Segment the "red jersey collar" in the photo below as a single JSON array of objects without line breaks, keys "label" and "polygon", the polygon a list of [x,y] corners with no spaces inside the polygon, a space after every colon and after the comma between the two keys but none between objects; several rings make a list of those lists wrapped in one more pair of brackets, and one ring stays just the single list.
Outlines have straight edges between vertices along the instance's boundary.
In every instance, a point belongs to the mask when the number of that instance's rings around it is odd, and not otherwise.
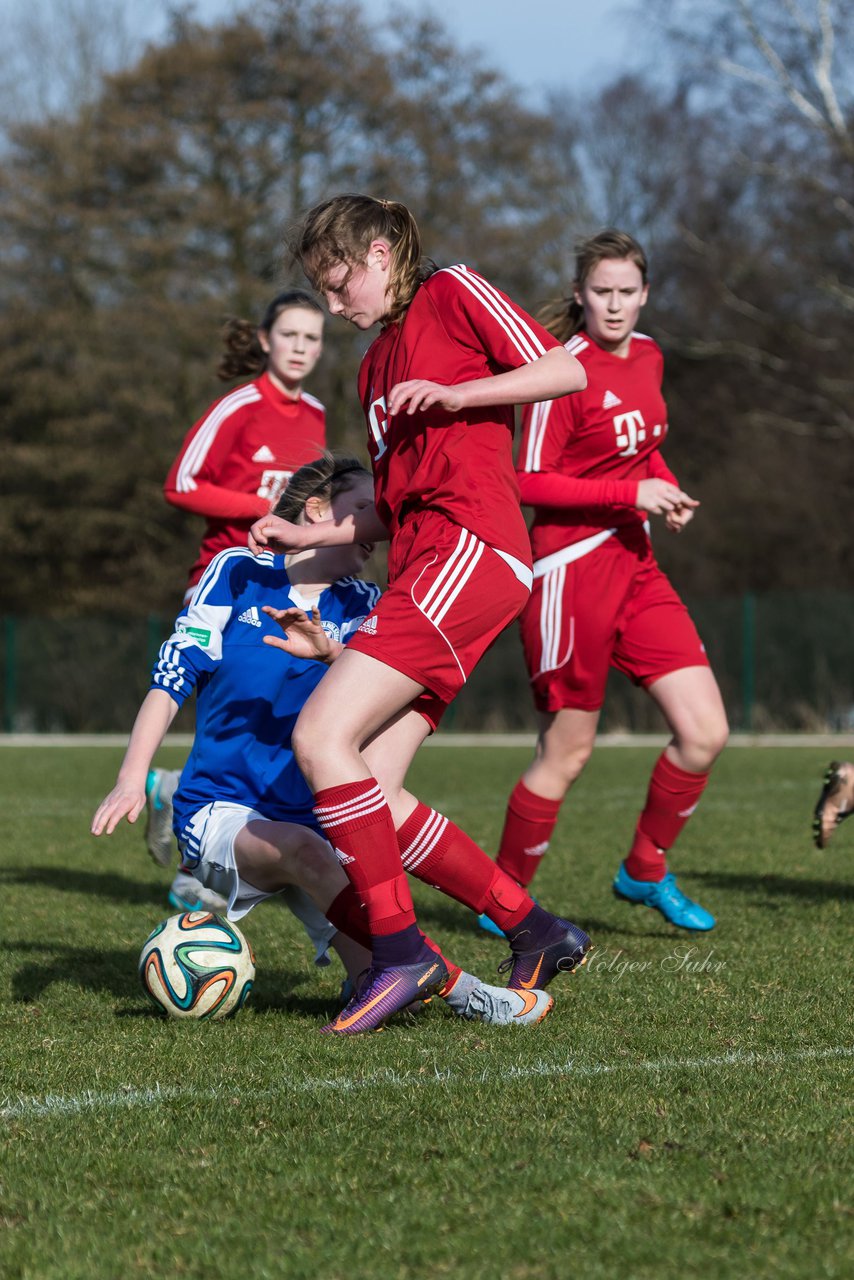
[{"label": "red jersey collar", "polygon": [[263,373],[256,381],[256,386],[269,404],[284,416],[293,416],[299,411],[302,398],[301,393],[294,399],[284,393],[272,382],[267,373]]}]

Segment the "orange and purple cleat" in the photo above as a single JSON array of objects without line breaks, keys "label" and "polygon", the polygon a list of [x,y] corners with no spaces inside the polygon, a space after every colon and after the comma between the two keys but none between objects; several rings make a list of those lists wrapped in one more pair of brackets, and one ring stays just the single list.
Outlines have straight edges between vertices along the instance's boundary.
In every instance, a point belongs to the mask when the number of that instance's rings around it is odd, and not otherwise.
[{"label": "orange and purple cleat", "polygon": [[826,769],[823,780],[823,787],[815,808],[812,830],[815,844],[820,849],[824,849],[839,824],[854,812],[854,763],[833,761]]},{"label": "orange and purple cleat", "polygon": [[563,918],[557,917],[549,933],[534,946],[530,946],[529,931],[520,931],[510,938],[512,954],[499,965],[498,972],[511,971],[507,985],[510,989],[528,991],[545,988],[558,973],[570,973],[584,964],[591,945],[591,939],[582,929]]},{"label": "orange and purple cleat", "polygon": [[448,982],[449,974],[444,961],[437,955],[421,963],[368,970],[357,992],[332,1022],[321,1028],[322,1034],[351,1035],[380,1030],[389,1017],[417,1002],[424,1001],[437,994]]}]

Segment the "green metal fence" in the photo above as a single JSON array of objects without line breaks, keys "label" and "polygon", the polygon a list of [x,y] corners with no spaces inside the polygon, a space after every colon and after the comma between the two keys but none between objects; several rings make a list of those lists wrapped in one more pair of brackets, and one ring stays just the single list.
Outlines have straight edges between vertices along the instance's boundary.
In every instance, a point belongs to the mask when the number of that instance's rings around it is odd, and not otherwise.
[{"label": "green metal fence", "polygon": [[[719,598],[685,598],[707,647],[734,728],[755,731],[854,730],[854,592],[794,592]],[[148,674],[160,643],[171,632],[172,618],[85,617],[61,620],[7,616],[2,619],[0,724],[5,732],[126,732],[148,687]],[[531,729],[535,724],[518,636],[512,627],[488,654],[448,714],[445,726],[462,731]],[[620,676],[612,676],[602,719],[603,730],[656,730],[661,724],[652,702]],[[175,728],[192,728],[192,710],[187,708]]]}]

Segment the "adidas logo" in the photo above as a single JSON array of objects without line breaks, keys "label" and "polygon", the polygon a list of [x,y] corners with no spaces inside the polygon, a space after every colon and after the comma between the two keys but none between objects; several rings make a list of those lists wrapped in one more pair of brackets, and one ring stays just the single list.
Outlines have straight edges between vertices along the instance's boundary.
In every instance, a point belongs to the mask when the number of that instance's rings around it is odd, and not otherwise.
[{"label": "adidas logo", "polygon": [[610,390],[606,390],[602,403],[602,408],[607,410],[622,404],[622,402],[618,396]]},{"label": "adidas logo", "polygon": [[257,627],[261,627],[262,623],[257,607],[253,606],[240,614],[237,621]]},{"label": "adidas logo", "polygon": [[360,632],[364,632],[368,634],[377,634],[377,619],[375,615],[369,615],[358,629]]},{"label": "adidas logo", "polygon": [[251,458],[253,462],[265,463],[275,461],[275,456],[268,446],[262,445]]},{"label": "adidas logo", "polygon": [[345,853],[337,847],[334,847],[334,854],[342,867],[355,862],[355,858]]}]

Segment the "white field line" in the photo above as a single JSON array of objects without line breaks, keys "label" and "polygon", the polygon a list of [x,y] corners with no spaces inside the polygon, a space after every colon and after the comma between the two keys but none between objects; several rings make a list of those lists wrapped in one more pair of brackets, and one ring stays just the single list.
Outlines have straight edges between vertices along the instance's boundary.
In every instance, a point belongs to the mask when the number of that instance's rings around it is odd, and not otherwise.
[{"label": "white field line", "polygon": [[[786,748],[791,747],[820,748],[840,752],[854,750],[854,733],[830,734],[805,733],[747,734],[735,733],[730,738],[726,748]],[[128,734],[47,734],[19,733],[15,734],[0,734],[0,748],[91,747],[123,748],[127,746]],[[490,733],[478,734],[441,732],[427,739],[425,745],[429,747],[518,747],[533,748],[536,742],[535,733]],[[671,738],[668,734],[605,733],[596,738],[596,747],[664,747]],[[164,746],[189,748],[194,741],[191,734],[172,734],[164,738]]]},{"label": "white field line", "polygon": [[128,1086],[109,1092],[86,1091],[75,1095],[5,1098],[0,1105],[0,1118],[6,1121],[78,1114],[90,1111],[150,1108],[177,1102],[214,1102],[226,1099],[252,1101],[277,1098],[287,1094],[346,1093],[386,1088],[416,1089],[434,1085],[448,1086],[480,1084],[504,1084],[539,1078],[588,1078],[626,1073],[664,1074],[683,1071],[696,1072],[732,1067],[757,1069],[854,1057],[854,1045],[761,1053],[735,1051],[720,1055],[685,1058],[666,1057],[654,1060],[584,1063],[570,1057],[556,1062],[538,1061],[531,1064],[471,1073],[445,1069],[422,1074],[384,1070],[362,1077],[283,1079],[274,1082],[269,1088],[245,1090],[224,1085],[201,1089],[156,1084],[146,1090]]}]

